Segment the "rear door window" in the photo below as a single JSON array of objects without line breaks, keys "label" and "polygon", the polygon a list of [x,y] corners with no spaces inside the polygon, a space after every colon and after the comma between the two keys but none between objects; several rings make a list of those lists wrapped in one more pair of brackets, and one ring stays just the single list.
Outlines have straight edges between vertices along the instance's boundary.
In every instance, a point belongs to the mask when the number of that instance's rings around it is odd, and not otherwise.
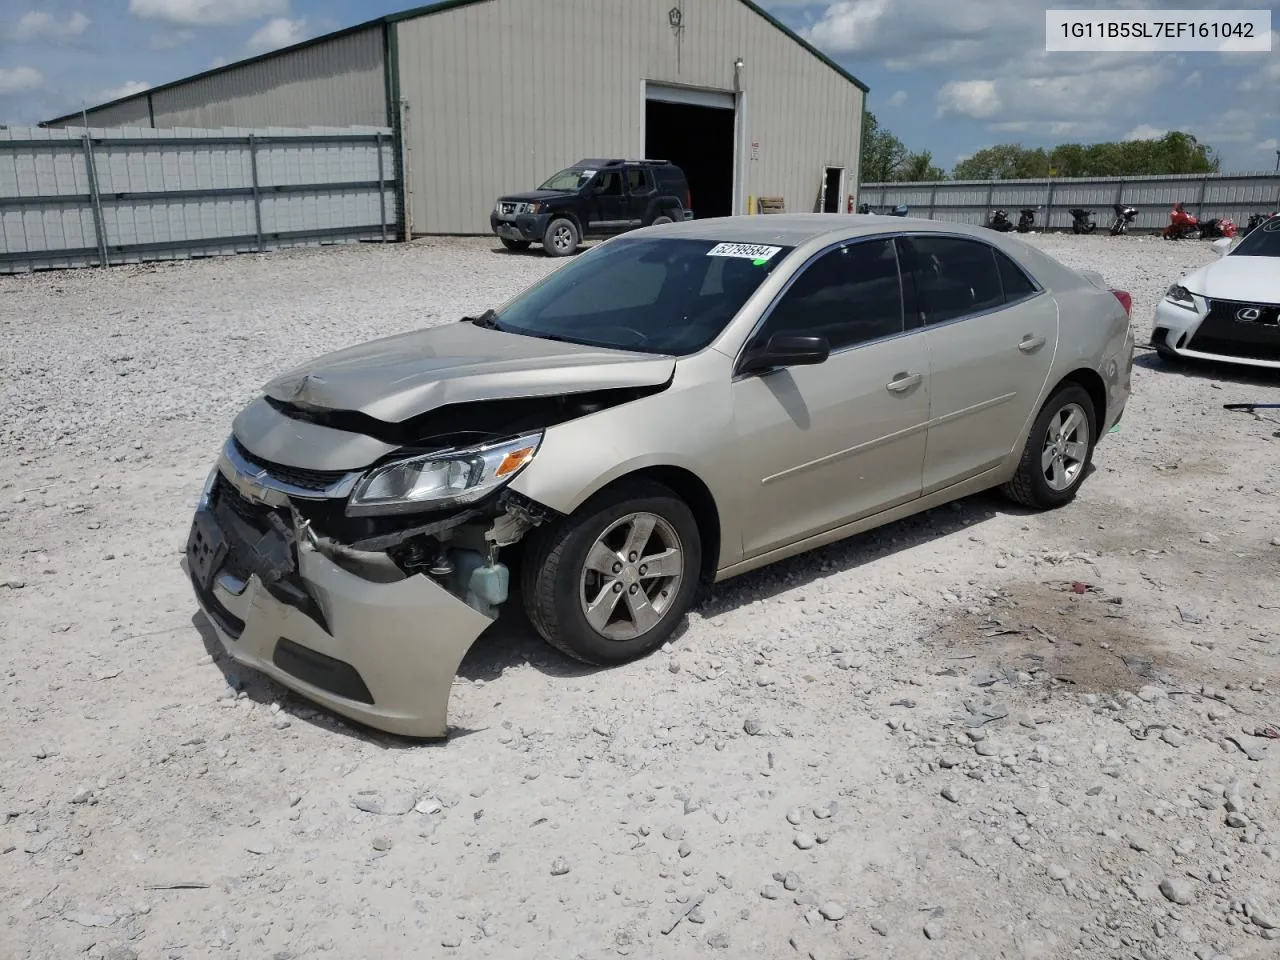
[{"label": "rear door window", "polygon": [[633,194],[649,194],[654,188],[652,175],[649,170],[641,167],[627,168],[627,182],[629,192]]},{"label": "rear door window", "polygon": [[899,239],[904,255],[904,269],[909,269],[913,279],[918,309],[925,324],[933,326],[1005,306],[1005,295],[993,248],[979,241],[953,237],[918,235]]},{"label": "rear door window", "polygon": [[993,248],[994,253],[1003,287],[1005,303],[1010,304],[1018,302],[1036,294],[1038,289],[1021,268],[1009,257],[1000,251]]}]

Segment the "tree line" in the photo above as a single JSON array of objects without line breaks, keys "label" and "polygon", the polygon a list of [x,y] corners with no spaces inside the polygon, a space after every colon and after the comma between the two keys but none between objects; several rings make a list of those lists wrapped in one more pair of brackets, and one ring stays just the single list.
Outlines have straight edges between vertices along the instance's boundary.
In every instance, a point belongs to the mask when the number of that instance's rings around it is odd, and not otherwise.
[{"label": "tree line", "polygon": [[1018,143],[1005,143],[983,149],[953,166],[950,176],[934,162],[930,151],[912,152],[899,138],[880,125],[874,113],[864,113],[861,158],[861,178],[863,182],[913,182],[938,180],[1039,179],[1050,177],[1094,177],[1218,173],[1221,164],[1212,147],[1181,131],[1169,131],[1159,138],[1085,144],[1062,144],[1050,149],[1025,147]]}]

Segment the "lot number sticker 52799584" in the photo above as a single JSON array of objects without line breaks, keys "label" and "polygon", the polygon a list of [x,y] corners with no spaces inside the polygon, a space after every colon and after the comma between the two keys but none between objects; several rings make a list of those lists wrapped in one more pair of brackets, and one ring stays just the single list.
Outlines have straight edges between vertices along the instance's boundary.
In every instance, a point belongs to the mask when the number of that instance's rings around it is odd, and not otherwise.
[{"label": "lot number sticker 52799584", "polygon": [[708,256],[742,258],[751,260],[758,264],[766,263],[783,249],[777,246],[739,243],[720,243],[708,251]]}]

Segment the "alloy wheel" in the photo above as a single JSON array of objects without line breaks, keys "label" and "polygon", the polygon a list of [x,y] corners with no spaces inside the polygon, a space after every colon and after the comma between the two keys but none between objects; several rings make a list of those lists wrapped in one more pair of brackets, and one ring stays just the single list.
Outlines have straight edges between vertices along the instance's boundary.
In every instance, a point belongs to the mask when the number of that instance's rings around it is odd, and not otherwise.
[{"label": "alloy wheel", "polygon": [[1078,479],[1088,456],[1090,440],[1090,429],[1088,417],[1085,412],[1078,404],[1070,403],[1064,406],[1050,419],[1041,456],[1041,466],[1047,484],[1051,490],[1060,493],[1069,489]]},{"label": "alloy wheel", "polygon": [[616,520],[595,540],[587,554],[581,575],[580,596],[581,609],[587,621],[597,633],[609,640],[628,641],[647,633],[661,622],[676,600],[684,574],[684,555],[679,536],[671,524],[656,514],[639,511]]}]

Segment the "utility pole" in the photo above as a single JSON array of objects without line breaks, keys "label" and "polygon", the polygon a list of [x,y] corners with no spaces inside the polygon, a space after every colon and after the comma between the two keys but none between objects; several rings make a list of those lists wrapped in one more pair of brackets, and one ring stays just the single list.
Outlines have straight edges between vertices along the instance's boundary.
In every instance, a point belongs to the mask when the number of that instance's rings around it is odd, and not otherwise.
[{"label": "utility pole", "polygon": [[1280,149],[1276,149],[1276,172],[1280,174]]}]

